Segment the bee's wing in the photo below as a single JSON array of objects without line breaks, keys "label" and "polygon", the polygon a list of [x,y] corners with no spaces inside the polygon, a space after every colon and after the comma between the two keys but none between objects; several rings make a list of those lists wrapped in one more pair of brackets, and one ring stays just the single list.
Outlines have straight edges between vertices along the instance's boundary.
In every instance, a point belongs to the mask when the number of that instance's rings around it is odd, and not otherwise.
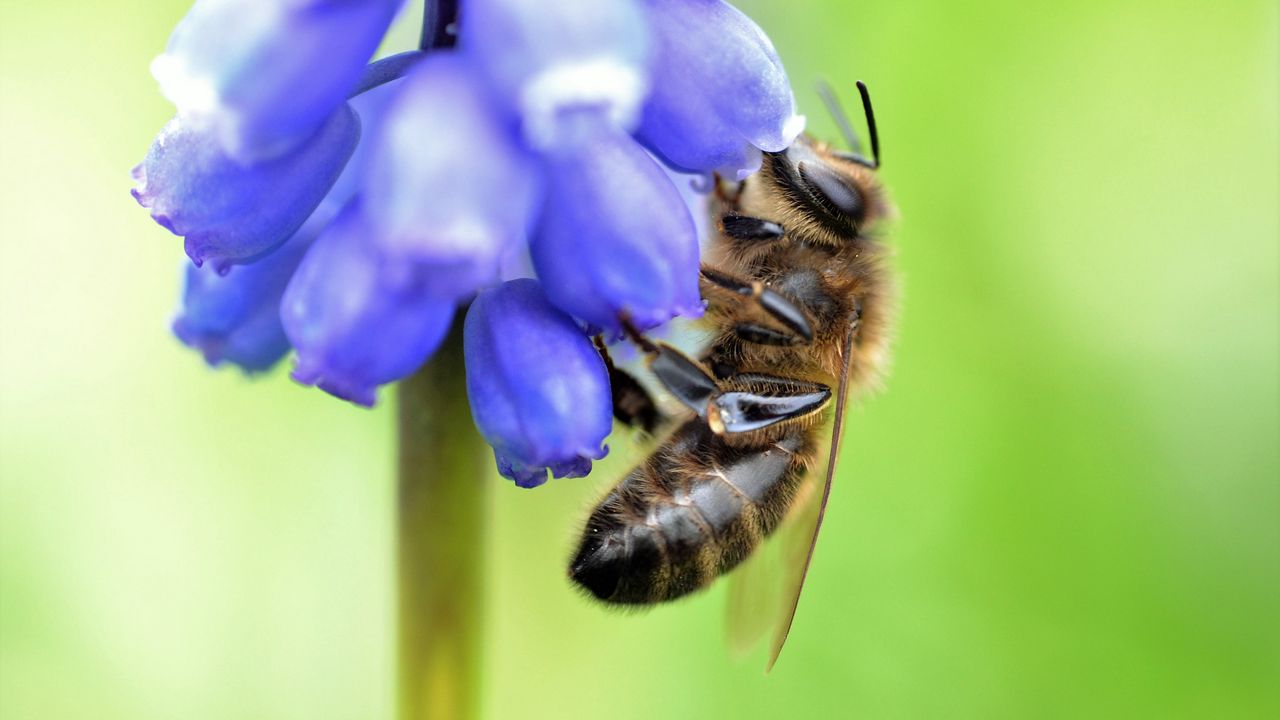
[{"label": "bee's wing", "polygon": [[[747,655],[773,626],[779,614],[782,601],[782,569],[785,565],[780,547],[783,543],[767,540],[730,573],[728,581],[728,598],[725,617],[726,642],[732,655],[739,659]],[[788,526],[784,524],[777,532],[785,532]]]},{"label": "bee's wing", "polygon": [[[772,631],[768,669],[772,669],[787,638],[810,562],[831,488],[847,397],[848,367],[844,364],[837,387],[835,411],[829,425],[831,434],[827,452],[820,455],[800,483],[788,514],[774,534],[730,575],[726,627],[726,638],[731,652],[738,656],[745,655],[767,632]],[[852,329],[845,338],[842,355],[846,360],[850,357],[853,335]]]},{"label": "bee's wing", "polygon": [[[734,657],[744,657],[767,633],[776,632],[778,624],[785,618],[784,609],[790,614],[788,590],[798,584],[813,535],[814,526],[822,495],[822,488],[819,481],[822,476],[810,469],[801,480],[787,515],[773,534],[730,574],[725,638]],[[826,460],[824,456],[816,459],[814,468],[825,467]]]},{"label": "bee's wing", "polygon": [[[847,398],[849,366],[855,329],[851,324],[842,343],[841,369],[836,394],[836,404],[831,427],[831,437],[823,474],[809,473],[802,484],[787,523],[779,543],[784,572],[783,583],[780,589],[782,598],[771,644],[770,655],[766,672],[772,669],[786,641],[799,601],[800,595],[814,551],[830,492],[837,460]],[[820,477],[821,485],[815,483]]]}]

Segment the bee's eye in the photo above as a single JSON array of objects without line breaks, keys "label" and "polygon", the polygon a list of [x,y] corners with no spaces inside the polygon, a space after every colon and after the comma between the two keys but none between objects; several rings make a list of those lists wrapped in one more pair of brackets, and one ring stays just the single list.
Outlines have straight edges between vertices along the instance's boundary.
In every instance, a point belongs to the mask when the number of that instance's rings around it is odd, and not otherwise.
[{"label": "bee's eye", "polygon": [[821,163],[799,162],[797,168],[798,174],[805,185],[814,196],[828,205],[828,209],[837,211],[845,215],[856,223],[862,219],[864,208],[864,201],[859,191],[834,172]]}]

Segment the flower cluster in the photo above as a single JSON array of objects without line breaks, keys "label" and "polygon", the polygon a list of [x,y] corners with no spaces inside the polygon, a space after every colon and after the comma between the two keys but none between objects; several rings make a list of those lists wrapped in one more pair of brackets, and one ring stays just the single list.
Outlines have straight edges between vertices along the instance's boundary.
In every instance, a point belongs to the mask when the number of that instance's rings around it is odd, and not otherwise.
[{"label": "flower cluster", "polygon": [[468,307],[464,333],[468,388],[475,422],[496,452],[500,471],[525,486],[588,472],[610,429],[609,378],[590,335],[618,333],[621,312],[643,329],[700,312],[697,227],[669,171],[744,177],[759,167],[762,152],[782,151],[802,129],[786,77],[770,41],[750,19],[722,0],[462,0],[453,18],[454,2],[427,2],[424,48],[370,63],[403,0],[197,0],[152,68],[163,92],[178,108],[134,173],[134,195],[158,223],[183,238],[191,263],[174,332],[213,364],[229,362],[251,372],[267,369],[291,351],[296,354],[294,379],[365,406],[375,403],[377,387],[409,375],[440,346],[459,308]]}]

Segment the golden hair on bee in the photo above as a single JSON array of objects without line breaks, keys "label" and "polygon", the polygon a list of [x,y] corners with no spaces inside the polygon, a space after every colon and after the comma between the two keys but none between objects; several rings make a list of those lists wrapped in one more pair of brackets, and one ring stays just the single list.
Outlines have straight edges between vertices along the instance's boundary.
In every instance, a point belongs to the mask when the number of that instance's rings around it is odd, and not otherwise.
[{"label": "golden hair on bee", "polygon": [[658,432],[662,442],[599,502],[591,513],[568,571],[573,581],[607,604],[642,606],[675,599],[704,588],[751,557],[768,538],[785,527],[783,593],[774,607],[764,607],[773,617],[772,666],[789,630],[830,490],[848,389],[872,386],[886,361],[893,308],[893,287],[883,248],[873,232],[891,211],[876,174],[880,157],[878,136],[866,86],[858,82],[871,140],[872,158],[865,157],[850,126],[828,92],[826,98],[851,148],[846,153],[803,135],[783,152],[764,154],[761,170],[737,184],[718,180],[710,206],[717,232],[704,256],[700,283],[708,311],[703,321],[714,338],[696,358],[649,339],[623,321],[633,342],[646,354],[652,375],[685,408],[679,415],[663,418],[637,379],[609,364],[618,419]]}]

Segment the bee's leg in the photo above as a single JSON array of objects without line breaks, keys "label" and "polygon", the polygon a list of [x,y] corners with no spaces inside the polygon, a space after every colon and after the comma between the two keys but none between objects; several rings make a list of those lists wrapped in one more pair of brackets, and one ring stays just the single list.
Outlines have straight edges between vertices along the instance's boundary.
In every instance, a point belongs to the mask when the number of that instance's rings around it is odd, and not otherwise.
[{"label": "bee's leg", "polygon": [[735,184],[726,180],[718,173],[711,173],[711,182],[715,199],[726,206],[736,208],[742,191],[742,187],[745,181],[740,181]]},{"label": "bee's leg", "polygon": [[650,368],[667,390],[706,421],[714,433],[721,434],[746,433],[787,421],[800,420],[814,415],[822,410],[830,400],[831,390],[825,385],[805,381],[761,374],[738,374],[719,381],[700,364],[669,345],[645,338],[624,316],[621,323],[629,336],[648,356]]},{"label": "bee's leg", "polygon": [[615,366],[603,338],[598,335],[592,339],[605,362],[609,373],[614,418],[629,426],[638,427],[651,434],[665,419],[651,396],[633,375]]},{"label": "bee's leg", "polygon": [[668,391],[680,402],[700,415],[705,417],[707,405],[711,397],[719,391],[719,384],[715,377],[701,364],[668,344],[649,340],[636,328],[624,312],[620,318],[620,322],[629,339],[647,355],[649,368]]},{"label": "bee's leg", "polygon": [[833,393],[827,385],[800,380],[761,374],[739,374],[726,379],[722,384],[722,391],[713,397],[707,407],[706,418],[712,431],[719,435],[751,432],[783,422],[800,420],[815,416],[827,406]]},{"label": "bee's leg", "polygon": [[811,343],[813,339],[812,325],[803,309],[759,281],[739,278],[704,264],[701,269],[701,275],[709,291],[704,294],[712,305],[728,302],[751,303],[765,314],[780,327],[751,322],[741,322],[734,324],[735,333],[744,341],[759,344],[784,346]]},{"label": "bee's leg", "polygon": [[764,219],[733,213],[727,213],[721,217],[720,223],[725,236],[743,245],[751,245],[767,243],[782,238],[786,231],[781,225]]}]

